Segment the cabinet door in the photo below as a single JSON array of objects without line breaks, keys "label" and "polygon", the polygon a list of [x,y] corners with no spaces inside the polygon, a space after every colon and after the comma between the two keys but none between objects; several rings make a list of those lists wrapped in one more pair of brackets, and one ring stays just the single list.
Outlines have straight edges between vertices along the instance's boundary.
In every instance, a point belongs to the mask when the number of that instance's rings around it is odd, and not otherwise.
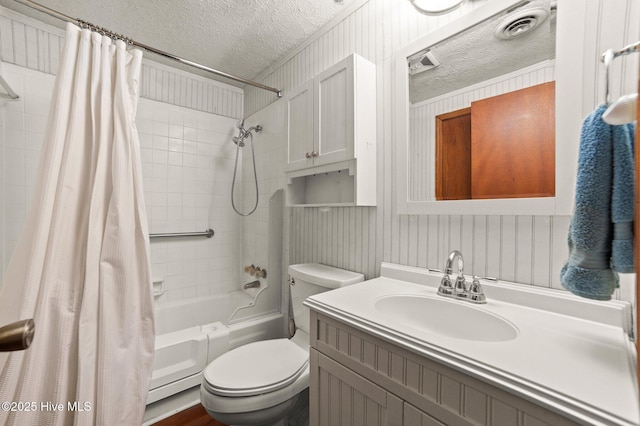
[{"label": "cabinet door", "polygon": [[314,80],[314,92],[316,108],[316,116],[315,151],[319,154],[315,157],[314,165],[322,165],[354,158],[354,56],[350,57],[331,67],[317,76]]},{"label": "cabinet door", "polygon": [[555,90],[554,82],[550,82],[474,102],[471,107],[471,175],[472,199],[537,197],[550,197],[555,195]]},{"label": "cabinet door", "polygon": [[428,414],[411,405],[407,403],[404,403],[404,411],[403,426],[448,426],[443,423],[437,420]]},{"label": "cabinet door", "polygon": [[313,158],[311,154],[314,150],[313,146],[314,140],[313,99],[313,82],[310,81],[292,92],[287,96],[286,113],[288,132],[288,165],[287,169],[289,171],[302,169],[313,165]]},{"label": "cabinet door", "polygon": [[403,405],[401,400],[388,392],[340,364],[311,348],[310,353],[310,426],[330,426],[334,425],[351,426],[401,426]]},{"label": "cabinet door", "polygon": [[471,198],[471,108],[466,108],[436,116],[436,174],[435,178],[436,186],[436,200],[462,200]]}]

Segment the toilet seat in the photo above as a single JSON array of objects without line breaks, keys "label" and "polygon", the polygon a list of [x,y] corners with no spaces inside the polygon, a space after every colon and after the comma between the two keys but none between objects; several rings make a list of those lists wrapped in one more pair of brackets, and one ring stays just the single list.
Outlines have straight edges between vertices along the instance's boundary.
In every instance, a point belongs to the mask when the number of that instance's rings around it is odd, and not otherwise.
[{"label": "toilet seat", "polygon": [[258,395],[276,391],[288,386],[297,380],[308,369],[309,353],[288,339],[283,338],[250,343],[229,351],[213,361],[204,371],[203,387],[209,392],[215,395],[230,397],[244,397]]}]

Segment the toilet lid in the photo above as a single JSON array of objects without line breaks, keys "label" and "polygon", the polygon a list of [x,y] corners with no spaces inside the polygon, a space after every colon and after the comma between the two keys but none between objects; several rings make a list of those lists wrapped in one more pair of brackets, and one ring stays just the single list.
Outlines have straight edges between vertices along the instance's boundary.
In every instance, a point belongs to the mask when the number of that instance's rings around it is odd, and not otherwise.
[{"label": "toilet lid", "polygon": [[206,387],[215,394],[225,396],[246,396],[262,394],[280,389],[294,382],[304,371],[308,364],[309,353],[288,339],[279,339],[260,341],[247,344],[227,352],[211,362],[204,372]]}]

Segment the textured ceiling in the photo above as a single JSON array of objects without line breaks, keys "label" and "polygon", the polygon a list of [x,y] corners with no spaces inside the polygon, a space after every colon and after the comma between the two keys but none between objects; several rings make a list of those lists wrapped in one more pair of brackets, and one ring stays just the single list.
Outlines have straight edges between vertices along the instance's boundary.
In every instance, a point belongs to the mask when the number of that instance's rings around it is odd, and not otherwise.
[{"label": "textured ceiling", "polygon": [[[253,79],[269,66],[298,46],[344,9],[351,0],[337,1],[331,0],[105,0],[35,0],[39,3],[74,18],[79,18],[128,37],[136,41],[212,68],[245,78]],[[12,0],[0,0],[3,6],[62,28],[64,24],[60,21],[33,10]],[[175,66],[175,62],[168,62],[150,54],[150,58]],[[238,84],[222,78],[225,83]],[[209,78],[213,75],[199,72]]]},{"label": "textured ceiling", "polygon": [[[538,27],[529,33],[510,40],[500,40],[494,36],[495,28],[507,15],[511,16],[512,9],[493,17],[469,29],[431,47],[431,51],[440,63],[438,67],[410,76],[410,100],[412,104],[463,88],[534,64],[549,59],[555,58],[555,11]],[[524,11],[539,7],[550,11],[550,0],[534,0],[519,9]]]}]

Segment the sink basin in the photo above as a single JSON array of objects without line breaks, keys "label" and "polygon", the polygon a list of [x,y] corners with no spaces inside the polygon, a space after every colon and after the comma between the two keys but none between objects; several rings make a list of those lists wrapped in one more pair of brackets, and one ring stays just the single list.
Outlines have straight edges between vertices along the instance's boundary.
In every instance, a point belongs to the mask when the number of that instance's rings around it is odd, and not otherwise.
[{"label": "sink basin", "polygon": [[382,314],[391,318],[400,325],[448,337],[467,340],[490,342],[496,342],[512,340],[518,336],[518,329],[507,320],[499,316],[462,301],[449,300],[443,297],[434,297],[414,295],[391,295],[378,298],[375,302],[375,309]]}]

